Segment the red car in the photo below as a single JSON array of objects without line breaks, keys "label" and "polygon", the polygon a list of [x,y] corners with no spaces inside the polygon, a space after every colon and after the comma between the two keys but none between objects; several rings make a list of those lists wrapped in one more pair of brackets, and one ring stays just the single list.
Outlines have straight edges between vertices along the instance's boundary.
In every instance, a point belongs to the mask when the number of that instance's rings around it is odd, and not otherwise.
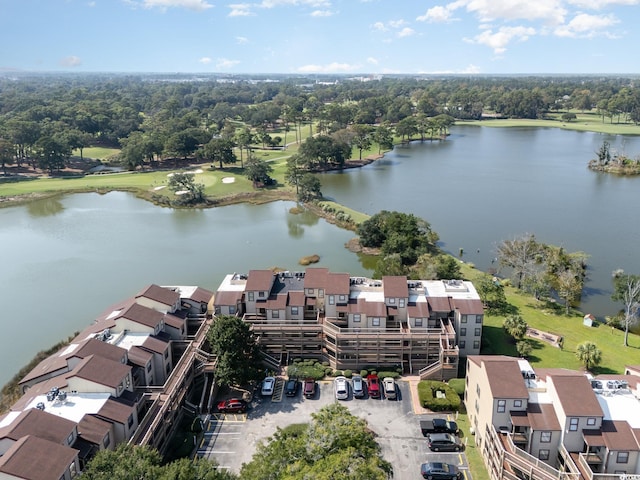
[{"label": "red car", "polygon": [[224,413],[244,413],[247,409],[247,403],[241,399],[234,398],[225,400],[218,403],[217,408],[219,412]]},{"label": "red car", "polygon": [[380,398],[381,394],[380,384],[379,379],[377,375],[367,375],[368,391],[370,398]]}]

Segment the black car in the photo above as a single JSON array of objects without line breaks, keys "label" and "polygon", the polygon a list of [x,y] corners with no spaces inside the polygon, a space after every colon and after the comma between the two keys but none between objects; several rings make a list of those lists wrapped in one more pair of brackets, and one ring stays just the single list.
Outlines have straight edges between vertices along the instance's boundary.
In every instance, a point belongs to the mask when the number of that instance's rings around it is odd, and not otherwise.
[{"label": "black car", "polygon": [[461,474],[457,467],[454,465],[438,462],[426,462],[421,465],[421,474],[424,479],[433,480],[457,480],[461,478]]},{"label": "black car", "polygon": [[457,452],[463,450],[463,445],[458,437],[448,433],[435,433],[427,435],[428,441],[428,445],[430,450],[435,452],[442,451],[455,451]]},{"label": "black car", "polygon": [[298,391],[299,385],[299,383],[297,379],[290,379],[292,378],[288,379],[285,385],[285,395],[291,397],[292,397],[296,396]]}]

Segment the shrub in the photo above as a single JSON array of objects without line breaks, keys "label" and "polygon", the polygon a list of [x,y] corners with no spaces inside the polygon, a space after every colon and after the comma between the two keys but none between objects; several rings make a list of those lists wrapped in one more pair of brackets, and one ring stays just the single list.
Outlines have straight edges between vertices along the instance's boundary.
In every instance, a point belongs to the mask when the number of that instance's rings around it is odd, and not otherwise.
[{"label": "shrub", "polygon": [[344,370],[344,376],[347,378],[351,378],[353,373],[352,370],[346,369],[348,370]]},{"label": "shrub", "polygon": [[[460,397],[453,388],[443,382],[437,381],[421,381],[418,385],[418,393],[420,402],[422,406],[433,411],[455,411],[459,410],[461,403]],[[444,398],[439,398],[437,392],[444,392]]]},{"label": "shrub", "polygon": [[322,379],[325,375],[325,371],[323,367],[316,362],[312,364],[309,364],[305,362],[300,362],[289,366],[287,370],[288,376],[292,378],[306,378],[310,377],[318,380]]},{"label": "shrub", "polygon": [[341,376],[343,375],[343,372],[340,370],[335,370],[335,372],[333,374],[334,377]]},{"label": "shrub", "polygon": [[463,378],[455,378],[457,379],[453,379],[449,380],[448,384],[460,397],[464,397],[465,383],[465,379]]},{"label": "shrub", "polygon": [[366,378],[368,375],[368,370],[364,369],[360,371],[360,375],[364,378]]},{"label": "shrub", "polygon": [[324,376],[332,376],[333,372],[333,369],[330,367],[326,367],[324,371]]},{"label": "shrub", "polygon": [[391,377],[395,379],[396,379],[401,376],[400,375],[398,372],[394,371],[380,371],[378,374],[378,375],[381,379],[387,377]]}]

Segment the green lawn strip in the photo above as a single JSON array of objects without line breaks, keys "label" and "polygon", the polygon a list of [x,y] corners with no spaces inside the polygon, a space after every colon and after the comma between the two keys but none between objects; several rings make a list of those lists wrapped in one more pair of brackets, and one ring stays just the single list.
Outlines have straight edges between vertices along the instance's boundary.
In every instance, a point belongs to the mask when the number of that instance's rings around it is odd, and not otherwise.
[{"label": "green lawn strip", "polygon": [[342,211],[350,215],[356,225],[361,223],[370,218],[370,216],[366,214],[357,211],[340,204],[333,201],[324,200],[320,202],[320,205],[328,205],[332,207],[336,212]]},{"label": "green lawn strip", "polygon": [[[585,341],[593,341],[603,353],[600,365],[592,369],[595,374],[613,373],[623,374],[625,365],[640,364],[640,335],[629,334],[629,347],[623,347],[623,332],[598,323],[593,327],[583,326],[583,313],[577,312],[567,317],[562,312],[562,306],[547,302],[536,300],[531,296],[522,293],[511,287],[506,287],[505,291],[508,303],[514,307],[530,327],[564,337],[563,350],[544,341],[526,337],[533,344],[533,350],[529,358],[531,363],[539,367],[559,367],[580,370],[582,366],[575,354],[577,345]],[[481,353],[517,356],[515,345],[511,337],[507,335],[502,326],[506,317],[486,314],[483,324],[483,345]],[[483,273],[462,263],[463,276],[472,281]]]},{"label": "green lawn strip", "polygon": [[[459,413],[457,418],[455,419],[461,431],[463,443],[466,443],[465,452],[464,452],[468,462],[469,470],[472,474],[473,480],[489,480],[490,478],[482,457],[481,452],[479,447],[475,445],[474,437],[470,433],[470,424],[466,413]],[[463,477],[467,480],[469,480],[469,477]]]},{"label": "green lawn strip", "polygon": [[[116,155],[120,153],[120,149],[115,148],[99,147],[88,147],[83,149],[82,153],[83,158],[89,158],[93,159],[104,160],[112,156]],[[71,153],[75,156],[80,157],[80,149],[76,149]]]}]

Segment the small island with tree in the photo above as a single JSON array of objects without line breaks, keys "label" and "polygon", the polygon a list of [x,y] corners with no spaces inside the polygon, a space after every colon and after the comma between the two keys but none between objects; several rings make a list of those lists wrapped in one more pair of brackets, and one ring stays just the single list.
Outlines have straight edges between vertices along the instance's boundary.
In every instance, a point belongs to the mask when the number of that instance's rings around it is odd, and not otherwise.
[{"label": "small island with tree", "polygon": [[609,141],[604,141],[600,148],[596,153],[598,158],[590,160],[588,167],[592,170],[609,173],[625,175],[640,175],[640,157],[632,158],[623,153],[612,152]]}]

